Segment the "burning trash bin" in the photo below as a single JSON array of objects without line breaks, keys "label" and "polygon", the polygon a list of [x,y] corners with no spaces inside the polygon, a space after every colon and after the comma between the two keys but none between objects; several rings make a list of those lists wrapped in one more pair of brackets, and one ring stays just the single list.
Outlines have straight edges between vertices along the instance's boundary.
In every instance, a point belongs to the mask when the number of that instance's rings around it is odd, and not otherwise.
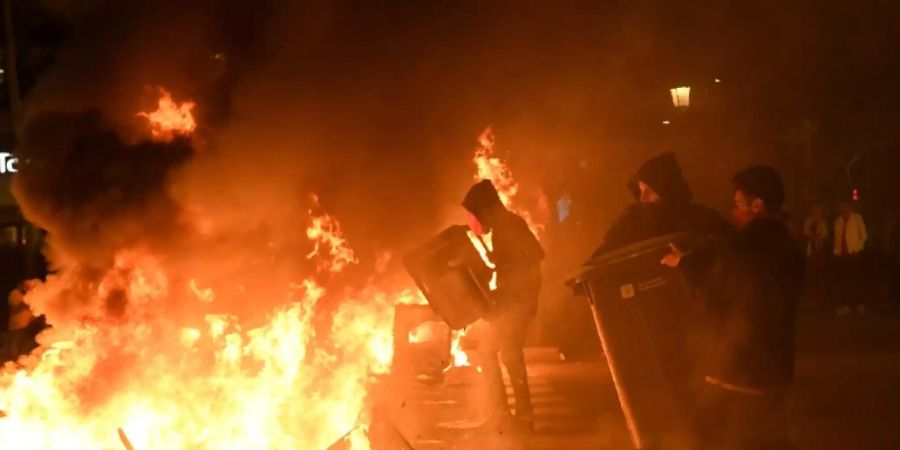
[{"label": "burning trash bin", "polygon": [[694,309],[686,284],[679,271],[661,265],[660,260],[670,252],[670,243],[689,248],[695,239],[682,233],[651,239],[600,255],[587,263],[580,275],[568,283],[577,293],[586,295],[590,302],[594,320],[612,376],[633,444],[635,448],[671,448],[667,443],[675,441],[682,443],[687,436],[687,415],[696,357],[689,350],[689,335],[694,324]]},{"label": "burning trash bin", "polygon": [[[475,246],[474,236],[466,225],[456,225],[448,228],[409,253],[404,259],[404,265],[427,301],[429,305],[398,305],[395,317],[394,339],[395,343],[395,368],[400,371],[415,372],[418,378],[443,379],[443,374],[435,370],[433,361],[442,361],[442,369],[461,365],[469,366],[460,347],[459,340],[468,326],[487,315],[493,304],[489,296],[491,279],[493,272]],[[451,342],[451,330],[459,330]]]},{"label": "burning trash bin", "polygon": [[451,329],[456,330],[462,329],[485,316],[493,305],[489,295],[492,269],[487,266],[470,239],[467,226],[456,225],[448,228],[407,255],[404,259],[404,265],[427,300],[432,309],[445,320]]}]

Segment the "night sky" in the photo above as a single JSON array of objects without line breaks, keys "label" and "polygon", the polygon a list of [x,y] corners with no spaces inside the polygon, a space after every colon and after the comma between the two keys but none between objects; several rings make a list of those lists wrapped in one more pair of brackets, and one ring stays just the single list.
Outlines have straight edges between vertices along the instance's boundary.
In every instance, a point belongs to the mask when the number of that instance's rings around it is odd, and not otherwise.
[{"label": "night sky", "polygon": [[[298,176],[343,215],[366,209],[366,224],[386,236],[399,224],[414,224],[430,231],[450,213],[471,177],[470,155],[476,135],[491,124],[523,185],[537,186],[552,197],[571,192],[588,222],[603,224],[629,199],[622,183],[643,159],[665,150],[677,151],[699,198],[720,208],[728,207],[728,175],[748,163],[770,163],[783,170],[791,189],[788,206],[802,214],[812,202],[832,202],[848,196],[851,186],[863,189],[865,207],[874,210],[897,202],[892,168],[898,168],[898,142],[893,132],[900,107],[900,35],[893,23],[900,10],[895,2],[768,1],[488,2],[253,2],[95,2],[23,2],[17,9],[17,23],[26,99],[35,104],[49,103],[99,107],[116,116],[133,105],[122,105],[123,94],[159,83],[198,100],[209,134],[239,140],[250,134],[261,142],[296,142],[303,150],[282,149],[267,159],[285,158],[303,167]],[[692,86],[692,105],[687,112],[674,111],[667,89],[680,85]],[[847,176],[843,164],[861,151],[862,157]],[[208,58],[219,51],[228,57],[222,68]]]}]

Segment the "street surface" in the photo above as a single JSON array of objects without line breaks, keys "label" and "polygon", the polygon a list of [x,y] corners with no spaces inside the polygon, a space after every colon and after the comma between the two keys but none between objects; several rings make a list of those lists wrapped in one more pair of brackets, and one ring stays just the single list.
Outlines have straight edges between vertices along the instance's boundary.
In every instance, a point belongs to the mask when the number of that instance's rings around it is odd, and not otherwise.
[{"label": "street surface", "polygon": [[[391,416],[396,427],[415,450],[460,449],[629,449],[630,445],[609,372],[603,361],[571,362],[557,361],[544,349],[529,349],[529,372],[536,417],[536,432],[527,436],[508,432],[490,433],[474,428],[484,416],[477,400],[481,388],[474,368],[449,372],[443,382],[400,381],[395,392],[406,392],[392,397]],[[793,440],[799,449],[900,449],[900,318],[868,316],[826,317],[801,320],[798,329],[797,375],[791,402]]]}]

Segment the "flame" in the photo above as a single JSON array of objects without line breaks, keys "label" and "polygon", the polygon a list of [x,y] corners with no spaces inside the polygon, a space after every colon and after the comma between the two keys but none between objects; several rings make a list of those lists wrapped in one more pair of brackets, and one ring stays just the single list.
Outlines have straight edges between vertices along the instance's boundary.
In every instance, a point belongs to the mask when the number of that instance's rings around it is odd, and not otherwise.
[{"label": "flame", "polygon": [[461,330],[455,330],[452,332],[451,343],[451,361],[452,367],[459,367],[470,366],[469,358],[466,352],[462,349],[461,340],[466,336],[468,329],[463,329]]},{"label": "flame", "polygon": [[314,216],[308,235],[315,244],[318,272],[284,287],[283,305],[274,309],[262,325],[248,328],[237,316],[220,312],[201,313],[196,320],[181,324],[166,307],[176,297],[209,306],[216,293],[211,288],[201,288],[193,277],[186,283],[189,289],[172,289],[183,275],[167,265],[165,255],[157,255],[140,248],[121,249],[116,255],[114,263],[96,284],[84,283],[78,270],[62,270],[37,289],[33,300],[59,302],[75,291],[99,307],[83,314],[75,323],[62,321],[44,333],[40,352],[21,361],[25,366],[7,365],[0,374],[0,448],[155,449],[323,449],[343,438],[355,450],[368,449],[366,392],[374,374],[388,371],[393,356],[392,327],[395,303],[416,297],[404,290],[392,296],[372,286],[342,300],[331,317],[330,329],[316,328],[318,303],[329,291],[318,279],[340,271],[355,259],[333,216]]},{"label": "flame", "polygon": [[151,133],[154,139],[167,142],[172,140],[177,135],[190,135],[196,129],[197,125],[192,112],[196,105],[193,101],[186,101],[179,104],[173,100],[170,92],[165,89],[160,87],[160,96],[158,100],[158,106],[156,110],[151,112],[139,112],[137,116],[146,118],[149,123]]},{"label": "flame", "polygon": [[[473,157],[476,168],[474,179],[478,181],[489,179],[495,187],[502,202],[506,207],[522,217],[536,236],[540,238],[544,230],[545,226],[537,220],[532,213],[517,202],[520,187],[507,163],[495,153],[496,138],[490,126],[481,133],[477,140],[478,144]],[[538,197],[538,206],[543,209],[547,207],[545,198],[542,193]]]},{"label": "flame", "polygon": [[416,289],[405,289],[400,292],[396,295],[395,304],[416,305],[426,305],[428,304],[427,300],[424,295],[420,290]]},{"label": "flame", "polygon": [[494,292],[497,288],[497,279],[496,266],[490,258],[490,251],[492,251],[491,239],[492,233],[486,233],[481,235],[480,238],[471,230],[467,230],[467,234],[473,246],[477,251],[482,260],[491,271],[491,278],[489,282],[489,289]]},{"label": "flame", "polygon": [[[310,209],[311,222],[306,231],[308,237],[314,244],[314,249],[306,256],[310,260],[320,255],[319,266],[332,273],[340,272],[349,265],[359,263],[353,251],[348,242],[343,236],[339,223],[333,216],[326,214],[315,216]],[[318,198],[313,194],[312,199],[314,207],[318,207]]]},{"label": "flame", "polygon": [[425,322],[411,330],[408,334],[407,339],[408,343],[417,344],[425,343],[436,339],[435,330],[433,324],[430,322]]},{"label": "flame", "polygon": [[211,288],[199,289],[197,283],[195,279],[190,279],[189,283],[189,287],[192,293],[201,301],[206,303],[210,303],[214,301],[215,297],[215,291]]}]

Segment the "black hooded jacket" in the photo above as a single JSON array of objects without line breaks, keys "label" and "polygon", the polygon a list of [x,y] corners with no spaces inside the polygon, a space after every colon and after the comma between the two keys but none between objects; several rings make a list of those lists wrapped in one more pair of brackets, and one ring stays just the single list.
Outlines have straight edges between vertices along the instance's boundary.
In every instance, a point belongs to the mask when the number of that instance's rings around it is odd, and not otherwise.
[{"label": "black hooded jacket", "polygon": [[491,229],[492,252],[491,259],[496,266],[497,286],[494,296],[500,311],[518,309],[529,314],[535,314],[541,281],[541,262],[544,257],[544,251],[524,219],[506,209],[493,186],[489,180],[483,180],[472,187],[465,197],[462,204],[464,208],[475,216],[483,226]]},{"label": "black hooded jacket", "polygon": [[705,263],[698,265],[694,264],[699,255],[690,255],[681,262],[682,270],[706,304],[713,323],[710,339],[714,344],[706,362],[706,374],[732,385],[760,390],[783,389],[793,381],[795,311],[803,286],[803,258],[801,248],[782,219],[756,219],[719,246],[709,249],[714,262],[709,270]]},{"label": "black hooded jacket", "polygon": [[640,199],[639,181],[646,183],[660,196],[660,201],[655,203],[634,203],[626,208],[608,230],[601,245],[594,251],[592,258],[608,251],[651,238],[677,232],[688,232],[700,235],[720,235],[728,233],[732,227],[717,213],[713,210],[692,202],[692,193],[682,174],[681,169],[674,154],[666,152],[645,162],[627,185],[637,200]]}]

